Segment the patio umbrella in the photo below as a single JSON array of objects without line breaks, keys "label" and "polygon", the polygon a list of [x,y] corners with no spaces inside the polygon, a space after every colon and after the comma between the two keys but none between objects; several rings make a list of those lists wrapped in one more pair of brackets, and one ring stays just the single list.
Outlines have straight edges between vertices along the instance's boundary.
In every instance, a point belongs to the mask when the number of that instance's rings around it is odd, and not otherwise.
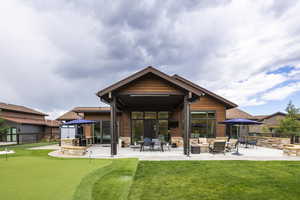
[{"label": "patio umbrella", "polygon": [[[240,125],[259,125],[263,123],[257,121],[246,119],[240,118],[236,118],[234,119],[226,120],[222,122],[218,122],[221,124],[232,125],[238,125],[238,132],[237,134],[238,140],[239,142],[240,132]],[[238,146],[237,144],[237,149],[236,153],[238,156],[239,152]]]},{"label": "patio umbrella", "polygon": [[88,124],[93,124],[97,122],[92,120],[76,119],[78,120],[73,120],[65,123],[62,125],[73,125]]}]

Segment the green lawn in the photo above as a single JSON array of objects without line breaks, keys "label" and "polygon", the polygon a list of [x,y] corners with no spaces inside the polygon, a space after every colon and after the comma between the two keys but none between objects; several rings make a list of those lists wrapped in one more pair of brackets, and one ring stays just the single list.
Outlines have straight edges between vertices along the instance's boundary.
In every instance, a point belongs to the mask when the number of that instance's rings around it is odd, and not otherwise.
[{"label": "green lawn", "polygon": [[135,159],[122,159],[114,160],[96,159],[92,160],[86,159],[60,159],[47,156],[48,150],[26,150],[27,147],[38,146],[38,144],[9,147],[16,151],[16,155],[10,155],[7,162],[4,156],[0,156],[0,199],[11,200],[80,200],[169,200],[197,200],[230,200],[234,199],[243,200],[287,200],[300,199],[300,162],[285,162],[221,161],[143,161],[139,162]]},{"label": "green lawn", "polygon": [[299,200],[300,196],[300,162],[264,162],[260,161],[256,162],[252,161],[171,161],[167,162],[140,162],[136,174],[134,182],[131,189],[129,199],[132,200],[148,200],[152,199],[169,200],[236,200]]}]

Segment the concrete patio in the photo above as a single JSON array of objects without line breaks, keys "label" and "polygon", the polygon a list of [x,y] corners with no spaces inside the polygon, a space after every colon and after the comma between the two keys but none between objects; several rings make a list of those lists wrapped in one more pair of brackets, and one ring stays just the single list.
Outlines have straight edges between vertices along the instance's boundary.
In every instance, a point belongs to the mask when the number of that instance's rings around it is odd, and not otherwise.
[{"label": "concrete patio", "polygon": [[68,156],[63,154],[58,150],[49,153],[49,155],[54,157],[77,158],[101,158],[105,159],[118,158],[137,158],[141,160],[251,160],[256,161],[281,160],[300,161],[300,157],[284,156],[282,150],[261,147],[247,148],[240,148],[240,155],[235,155],[234,152],[228,152],[224,155],[225,154],[213,154],[209,153],[193,154],[189,157],[183,155],[183,148],[171,148],[170,151],[161,152],[159,151],[146,151],[140,152],[139,150],[135,150],[128,148],[118,148],[118,155],[111,157],[110,152],[110,147],[105,147],[98,145],[94,145],[88,149],[88,152],[83,156]]}]

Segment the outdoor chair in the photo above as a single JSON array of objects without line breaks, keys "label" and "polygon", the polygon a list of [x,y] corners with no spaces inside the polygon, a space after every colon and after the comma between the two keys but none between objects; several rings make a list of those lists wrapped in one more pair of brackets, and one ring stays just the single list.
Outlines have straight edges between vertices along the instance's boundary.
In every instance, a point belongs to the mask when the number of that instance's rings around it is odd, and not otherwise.
[{"label": "outdoor chair", "polygon": [[256,147],[257,143],[257,141],[255,140],[249,140],[251,141],[247,141],[247,144],[253,147]]},{"label": "outdoor chair", "polygon": [[160,139],[152,139],[153,149],[154,151],[156,147],[161,151],[162,151],[162,144]]},{"label": "outdoor chair", "polygon": [[238,140],[236,139],[231,139],[227,142],[226,146],[226,150],[229,152],[230,152],[235,149],[236,149],[238,144]]},{"label": "outdoor chair", "polygon": [[168,141],[166,144],[165,142],[164,149],[168,149],[166,150],[171,151],[171,145]]},{"label": "outdoor chair", "polygon": [[141,151],[144,151],[145,149],[145,145],[147,148],[148,146],[150,150],[153,150],[153,143],[150,138],[148,138],[146,137],[141,145]]},{"label": "outdoor chair", "polygon": [[215,141],[212,146],[211,144],[209,147],[209,152],[214,154],[215,153],[223,153],[225,156],[225,151],[226,141]]}]

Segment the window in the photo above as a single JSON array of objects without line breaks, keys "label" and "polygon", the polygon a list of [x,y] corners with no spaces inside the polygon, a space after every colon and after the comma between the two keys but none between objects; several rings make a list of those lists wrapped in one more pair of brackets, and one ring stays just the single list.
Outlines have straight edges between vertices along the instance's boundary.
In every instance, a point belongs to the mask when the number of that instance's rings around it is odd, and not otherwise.
[{"label": "window", "polygon": [[[169,112],[165,111],[149,111],[143,112],[133,111],[135,112],[131,112],[131,141],[132,143],[143,140],[144,134],[148,135],[148,131],[150,131],[153,136],[161,139],[167,142],[170,141],[169,124]],[[154,124],[150,126],[154,128],[149,130],[148,124]]]},{"label": "window", "polygon": [[168,124],[168,120],[159,120],[159,139],[160,139],[164,141],[169,141],[170,137],[169,139]]},{"label": "window", "polygon": [[169,117],[169,113],[167,112],[158,112],[158,119],[168,119]]},{"label": "window", "polygon": [[145,119],[156,119],[157,117],[156,116],[156,112],[145,112]]},{"label": "window", "polygon": [[144,121],[142,120],[132,120],[132,142],[134,142],[141,141],[144,134]]},{"label": "window", "polygon": [[131,115],[132,119],[143,119],[143,112],[132,112]]},{"label": "window", "polygon": [[194,111],[196,112],[191,112],[191,138],[206,137],[215,137],[215,128],[216,124],[215,113],[214,111]]}]

